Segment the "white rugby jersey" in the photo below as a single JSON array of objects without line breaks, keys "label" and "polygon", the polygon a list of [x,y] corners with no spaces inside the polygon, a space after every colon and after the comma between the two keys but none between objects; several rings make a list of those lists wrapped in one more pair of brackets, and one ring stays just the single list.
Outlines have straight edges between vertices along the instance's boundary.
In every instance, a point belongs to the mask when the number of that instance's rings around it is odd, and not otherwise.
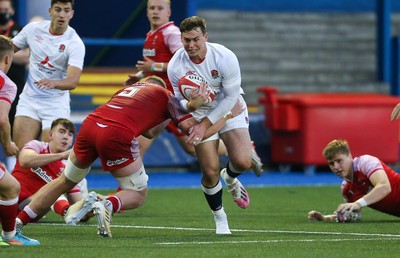
[{"label": "white rugby jersey", "polygon": [[[198,120],[206,116],[214,123],[227,114],[234,105],[239,95],[243,93],[241,86],[241,78],[239,62],[235,54],[230,50],[219,44],[206,42],[207,50],[205,59],[200,63],[195,63],[191,61],[184,48],[178,49],[170,61],[167,70],[169,79],[174,89],[175,94],[180,101],[185,99],[180,93],[178,87],[178,82],[181,77],[190,74],[194,74],[202,77],[207,81],[209,86],[216,94],[213,102],[203,105],[192,114]],[[229,95],[234,97],[235,101],[225,99]],[[229,93],[224,89],[230,89]]]},{"label": "white rugby jersey", "polygon": [[4,72],[5,71],[0,70],[0,101],[5,101],[11,104],[15,99],[17,90],[17,86],[16,85]]},{"label": "white rugby jersey", "polygon": [[61,35],[55,35],[50,33],[50,21],[46,20],[41,22],[32,22],[27,25],[12,39],[15,46],[21,49],[30,48],[29,67],[29,71],[27,81],[24,87],[23,94],[36,97],[50,97],[64,95],[69,95],[69,91],[56,89],[41,90],[37,88],[34,82],[42,79],[57,80],[65,79],[68,65],[76,67],[82,70],[84,61],[85,51],[85,47],[82,41],[74,29],[69,26],[65,32]]}]

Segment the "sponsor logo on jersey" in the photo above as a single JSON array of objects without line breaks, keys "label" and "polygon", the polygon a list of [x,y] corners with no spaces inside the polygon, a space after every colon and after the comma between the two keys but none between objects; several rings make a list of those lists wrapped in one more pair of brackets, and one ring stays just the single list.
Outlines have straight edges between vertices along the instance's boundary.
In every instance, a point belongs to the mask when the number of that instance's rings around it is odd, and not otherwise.
[{"label": "sponsor logo on jersey", "polygon": [[154,49],[143,49],[143,56],[155,56],[156,54],[156,50]]},{"label": "sponsor logo on jersey", "polygon": [[31,167],[31,171],[36,174],[42,179],[46,182],[51,182],[52,180],[52,176],[47,175],[46,171],[44,170],[40,167],[33,167],[32,169]]},{"label": "sponsor logo on jersey", "polygon": [[106,164],[108,165],[106,166],[114,166],[119,165],[127,161],[128,160],[130,159],[127,158],[122,158],[114,161],[108,160]]},{"label": "sponsor logo on jersey", "polygon": [[39,42],[39,43],[43,41],[43,37],[42,39],[41,35],[35,35],[35,41]]}]

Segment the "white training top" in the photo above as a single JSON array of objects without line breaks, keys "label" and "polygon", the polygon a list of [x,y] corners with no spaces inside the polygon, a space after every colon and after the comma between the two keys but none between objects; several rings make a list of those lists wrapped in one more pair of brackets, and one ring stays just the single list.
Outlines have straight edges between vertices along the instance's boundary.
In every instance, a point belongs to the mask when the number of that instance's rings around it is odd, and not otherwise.
[{"label": "white training top", "polygon": [[33,22],[28,24],[12,39],[15,46],[20,49],[30,48],[29,67],[29,72],[27,81],[24,87],[23,94],[30,96],[46,98],[63,95],[69,95],[69,91],[56,89],[41,90],[37,88],[34,82],[42,79],[57,80],[61,80],[66,78],[68,65],[76,67],[82,70],[84,61],[85,51],[85,47],[83,42],[74,29],[69,26],[63,35],[55,35],[50,33],[50,21],[46,20],[41,22]]},{"label": "white training top", "polygon": [[12,103],[15,99],[17,91],[17,87],[15,83],[5,74],[3,70],[0,70],[0,101],[4,101],[8,102],[11,106]]},{"label": "white training top", "polygon": [[167,70],[169,79],[174,89],[174,93],[181,102],[181,104],[185,110],[187,101],[180,93],[178,87],[178,80],[185,75],[192,74],[203,77],[207,81],[209,86],[216,94],[213,102],[203,105],[193,112],[193,116],[198,120],[206,116],[213,124],[227,114],[235,104],[239,96],[244,91],[241,87],[241,74],[238,60],[235,54],[230,50],[219,44],[206,42],[207,51],[205,59],[200,63],[196,63],[192,62],[184,48],[178,49],[170,61]]}]

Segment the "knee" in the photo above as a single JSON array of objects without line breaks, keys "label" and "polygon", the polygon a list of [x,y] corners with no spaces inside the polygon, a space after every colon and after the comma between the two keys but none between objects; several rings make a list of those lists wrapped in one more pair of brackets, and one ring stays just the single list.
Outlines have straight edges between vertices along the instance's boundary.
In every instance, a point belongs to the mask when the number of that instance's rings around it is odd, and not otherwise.
[{"label": "knee", "polygon": [[252,165],[251,158],[251,157],[249,158],[245,157],[247,158],[238,159],[234,159],[230,160],[231,163],[235,169],[242,172],[248,170],[250,170]]}]

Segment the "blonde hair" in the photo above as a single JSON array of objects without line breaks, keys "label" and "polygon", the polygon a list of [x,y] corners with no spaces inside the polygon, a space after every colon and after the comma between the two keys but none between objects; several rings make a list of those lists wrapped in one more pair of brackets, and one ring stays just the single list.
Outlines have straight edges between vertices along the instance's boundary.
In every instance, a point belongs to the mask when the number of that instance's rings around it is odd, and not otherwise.
[{"label": "blonde hair", "polygon": [[167,88],[166,85],[165,81],[160,77],[158,76],[153,75],[151,76],[145,77],[139,80],[139,82],[147,82],[156,84],[162,86],[163,88]]},{"label": "blonde hair", "polygon": [[12,56],[14,52],[14,46],[11,39],[3,35],[0,35],[0,59],[2,59],[6,56],[10,55]]},{"label": "blonde hair", "polygon": [[350,148],[347,141],[342,139],[336,140],[338,139],[335,139],[328,143],[326,147],[324,149],[322,153],[326,160],[331,160],[338,154],[344,154],[348,156],[350,153]]}]

